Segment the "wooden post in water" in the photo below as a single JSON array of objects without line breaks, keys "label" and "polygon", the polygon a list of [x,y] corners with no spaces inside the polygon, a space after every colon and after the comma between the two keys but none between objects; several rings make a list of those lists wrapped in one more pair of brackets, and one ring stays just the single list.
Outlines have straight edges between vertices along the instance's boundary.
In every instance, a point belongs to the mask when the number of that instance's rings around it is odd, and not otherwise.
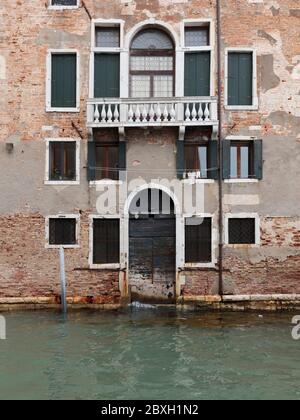
[{"label": "wooden post in water", "polygon": [[61,289],[61,298],[62,310],[65,315],[67,312],[66,290],[66,285],[65,266],[65,255],[63,246],[61,246],[60,249],[60,269]]}]

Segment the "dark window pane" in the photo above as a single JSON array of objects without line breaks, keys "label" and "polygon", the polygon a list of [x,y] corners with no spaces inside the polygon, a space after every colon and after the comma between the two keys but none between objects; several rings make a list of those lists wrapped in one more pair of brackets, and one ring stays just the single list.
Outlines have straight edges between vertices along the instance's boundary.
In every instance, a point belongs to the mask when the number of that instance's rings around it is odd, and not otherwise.
[{"label": "dark window pane", "polygon": [[105,48],[119,48],[120,46],[120,29],[118,28],[108,28],[102,27],[100,28],[96,28],[96,47]]},{"label": "dark window pane", "polygon": [[54,181],[76,181],[76,142],[50,142],[49,147],[50,169],[49,180]]},{"label": "dark window pane", "polygon": [[77,0],[52,0],[51,4],[54,6],[58,5],[59,6],[77,6]]},{"label": "dark window pane", "polygon": [[192,218],[186,219],[185,232],[185,259],[186,263],[210,263],[212,259],[212,222],[211,218]]},{"label": "dark window pane", "polygon": [[209,28],[207,27],[189,27],[185,29],[185,46],[188,47],[194,47],[209,46],[210,42],[209,41]]},{"label": "dark window pane", "polygon": [[119,220],[115,219],[94,219],[93,244],[93,264],[108,264],[119,263],[120,259],[120,224]]},{"label": "dark window pane", "polygon": [[59,219],[49,219],[49,245],[76,245],[76,219],[63,219],[57,218]]},{"label": "dark window pane", "polygon": [[51,89],[51,106],[55,108],[76,108],[76,94],[77,74],[76,54],[52,54]]},{"label": "dark window pane", "polygon": [[246,179],[254,177],[254,151],[253,142],[232,142],[230,149],[230,177],[234,179]]},{"label": "dark window pane", "polygon": [[239,218],[230,218],[229,221],[229,244],[255,244],[255,219],[251,218],[248,219],[244,218],[243,219]]},{"label": "dark window pane", "polygon": [[185,171],[187,175],[192,174],[198,178],[207,178],[208,174],[208,147],[205,145],[200,145],[194,144],[196,145],[185,144]]}]

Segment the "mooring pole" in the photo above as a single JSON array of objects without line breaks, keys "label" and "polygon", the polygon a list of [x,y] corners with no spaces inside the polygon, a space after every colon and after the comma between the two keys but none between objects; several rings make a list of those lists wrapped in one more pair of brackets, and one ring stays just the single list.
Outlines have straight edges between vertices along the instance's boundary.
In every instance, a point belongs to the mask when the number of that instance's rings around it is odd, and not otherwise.
[{"label": "mooring pole", "polygon": [[61,300],[62,310],[65,315],[67,312],[66,290],[66,285],[65,266],[65,256],[64,249],[61,245],[60,250],[60,269],[61,289]]}]

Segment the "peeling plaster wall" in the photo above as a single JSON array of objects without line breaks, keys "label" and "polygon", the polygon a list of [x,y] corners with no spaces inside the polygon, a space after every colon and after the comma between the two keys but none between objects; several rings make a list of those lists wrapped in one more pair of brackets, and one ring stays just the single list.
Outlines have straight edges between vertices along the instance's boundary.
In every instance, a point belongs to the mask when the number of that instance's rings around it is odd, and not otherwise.
[{"label": "peeling plaster wall", "polygon": [[[2,295],[9,295],[21,276],[28,280],[33,294],[43,293],[33,286],[47,277],[48,268],[56,274],[56,257],[53,252],[49,258],[47,252],[37,250],[36,239],[43,248],[44,242],[43,215],[59,213],[96,213],[97,191],[86,182],[87,131],[86,126],[86,100],[88,95],[90,45],[90,21],[84,9],[69,11],[49,11],[41,0],[2,0],[0,6],[0,161],[1,172],[0,196],[5,198],[0,202],[1,254],[0,259]],[[258,249],[226,249],[226,263],[231,276],[226,277],[226,291],[231,292],[255,291],[258,287],[265,292],[281,288],[290,292],[299,288],[300,270],[299,265],[300,135],[300,9],[299,0],[222,0],[222,57],[225,58],[225,48],[236,47],[256,48],[258,61],[258,87],[259,111],[244,112],[223,111],[223,136],[233,135],[254,136],[264,140],[264,180],[254,184],[224,184],[225,202],[223,211],[235,213],[258,213],[262,222],[262,246]],[[94,18],[125,20],[125,33],[142,21],[152,18],[169,23],[179,36],[182,19],[210,18],[215,21],[215,0],[113,0],[108,3],[97,0],[84,0]],[[49,48],[75,48],[80,54],[80,112],[76,114],[45,113],[46,54]],[[158,171],[159,176],[172,178],[176,172],[176,131],[164,130],[129,130],[127,136],[129,177],[143,176],[146,181],[150,179],[150,171]],[[79,137],[71,125],[73,121],[84,137],[81,143],[81,182],[79,186],[67,187],[44,186],[45,160],[45,139],[51,137]],[[186,276],[185,293],[202,294],[216,293],[217,281],[214,274],[197,272]],[[205,212],[217,215],[218,199],[217,184],[205,186]],[[48,262],[47,270],[32,264],[32,259],[22,250],[25,244]],[[80,268],[87,268],[88,241],[82,241]],[[280,285],[280,277],[285,267],[291,273],[287,288]],[[77,280],[73,294],[87,293],[86,285],[81,286]],[[5,143],[14,143],[14,150],[11,155],[6,152]],[[86,282],[95,280],[96,275],[85,273]],[[15,266],[17,258],[23,260],[17,274]],[[71,267],[68,274],[71,280],[77,278]],[[277,285],[272,281],[278,268]],[[256,284],[256,277],[261,277],[261,284]],[[75,256],[72,263],[74,268],[77,264]],[[251,198],[241,202],[241,196]],[[82,226],[82,235],[87,235]],[[20,236],[24,240],[18,245]]]}]

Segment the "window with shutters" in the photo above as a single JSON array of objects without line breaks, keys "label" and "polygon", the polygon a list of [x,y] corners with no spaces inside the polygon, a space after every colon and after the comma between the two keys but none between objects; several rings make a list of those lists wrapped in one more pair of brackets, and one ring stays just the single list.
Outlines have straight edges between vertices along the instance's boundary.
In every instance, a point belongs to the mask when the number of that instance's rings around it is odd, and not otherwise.
[{"label": "window with shutters", "polygon": [[94,66],[93,72],[94,76],[94,98],[120,98],[120,59],[121,37],[121,27],[119,23],[112,24],[112,26],[108,26],[103,23],[101,24],[96,22],[94,28],[94,33],[92,41],[92,49],[94,58],[93,62]]},{"label": "window with shutters", "polygon": [[257,75],[256,77],[257,70],[256,55],[255,51],[244,49],[240,50],[236,49],[230,50],[226,50],[226,71],[225,104],[227,108],[246,110],[257,109],[258,105],[257,92]]},{"label": "window with shutters", "polygon": [[47,77],[46,110],[49,112],[53,111],[60,112],[79,112],[79,56],[77,52],[73,50],[52,50],[48,53],[47,60]]},{"label": "window with shutters", "polygon": [[253,182],[263,179],[263,144],[262,140],[231,140],[227,139],[222,141],[223,145],[223,179],[234,182]]},{"label": "window with shutters", "polygon": [[76,139],[62,138],[56,139],[46,139],[46,173],[45,182],[48,184],[79,184],[80,180],[80,158],[79,154],[80,148],[80,140]]},{"label": "window with shutters", "polygon": [[211,57],[212,49],[210,36],[211,32],[210,23],[204,22],[205,23],[196,22],[185,24],[184,31],[184,42],[186,50],[185,54],[184,75],[185,73],[184,82],[184,93],[186,97],[201,96],[210,96],[211,92]]},{"label": "window with shutters", "polygon": [[175,51],[173,41],[166,32],[155,28],[148,28],[139,32],[134,39],[131,46],[130,55],[130,96],[134,98],[162,98],[174,96],[175,90]]},{"label": "window with shutters", "polygon": [[98,140],[89,142],[88,151],[88,175],[89,181],[95,181],[108,180],[117,181],[121,180],[120,172],[126,169],[126,144],[118,141],[114,139],[110,140]]},{"label": "window with shutters", "polygon": [[202,218],[195,217],[191,218],[185,218],[185,264],[206,264],[212,262],[212,218],[208,217]]},{"label": "window with shutters", "polygon": [[79,0],[49,0],[49,8],[58,9],[71,9],[78,8],[79,6]]},{"label": "window with shutters", "polygon": [[195,142],[194,143],[190,142],[185,142],[185,173],[187,178],[206,179],[208,178],[208,169],[210,165],[209,160],[208,145]]},{"label": "window with shutters", "polygon": [[46,218],[46,238],[47,236],[46,246],[50,248],[56,248],[62,246],[67,248],[71,248],[78,247],[79,243],[79,216],[67,215],[60,215],[58,216],[50,216]]},{"label": "window with shutters", "polygon": [[92,265],[96,266],[99,265],[105,265],[120,264],[120,219],[111,219],[93,218],[93,244],[92,261]]}]

